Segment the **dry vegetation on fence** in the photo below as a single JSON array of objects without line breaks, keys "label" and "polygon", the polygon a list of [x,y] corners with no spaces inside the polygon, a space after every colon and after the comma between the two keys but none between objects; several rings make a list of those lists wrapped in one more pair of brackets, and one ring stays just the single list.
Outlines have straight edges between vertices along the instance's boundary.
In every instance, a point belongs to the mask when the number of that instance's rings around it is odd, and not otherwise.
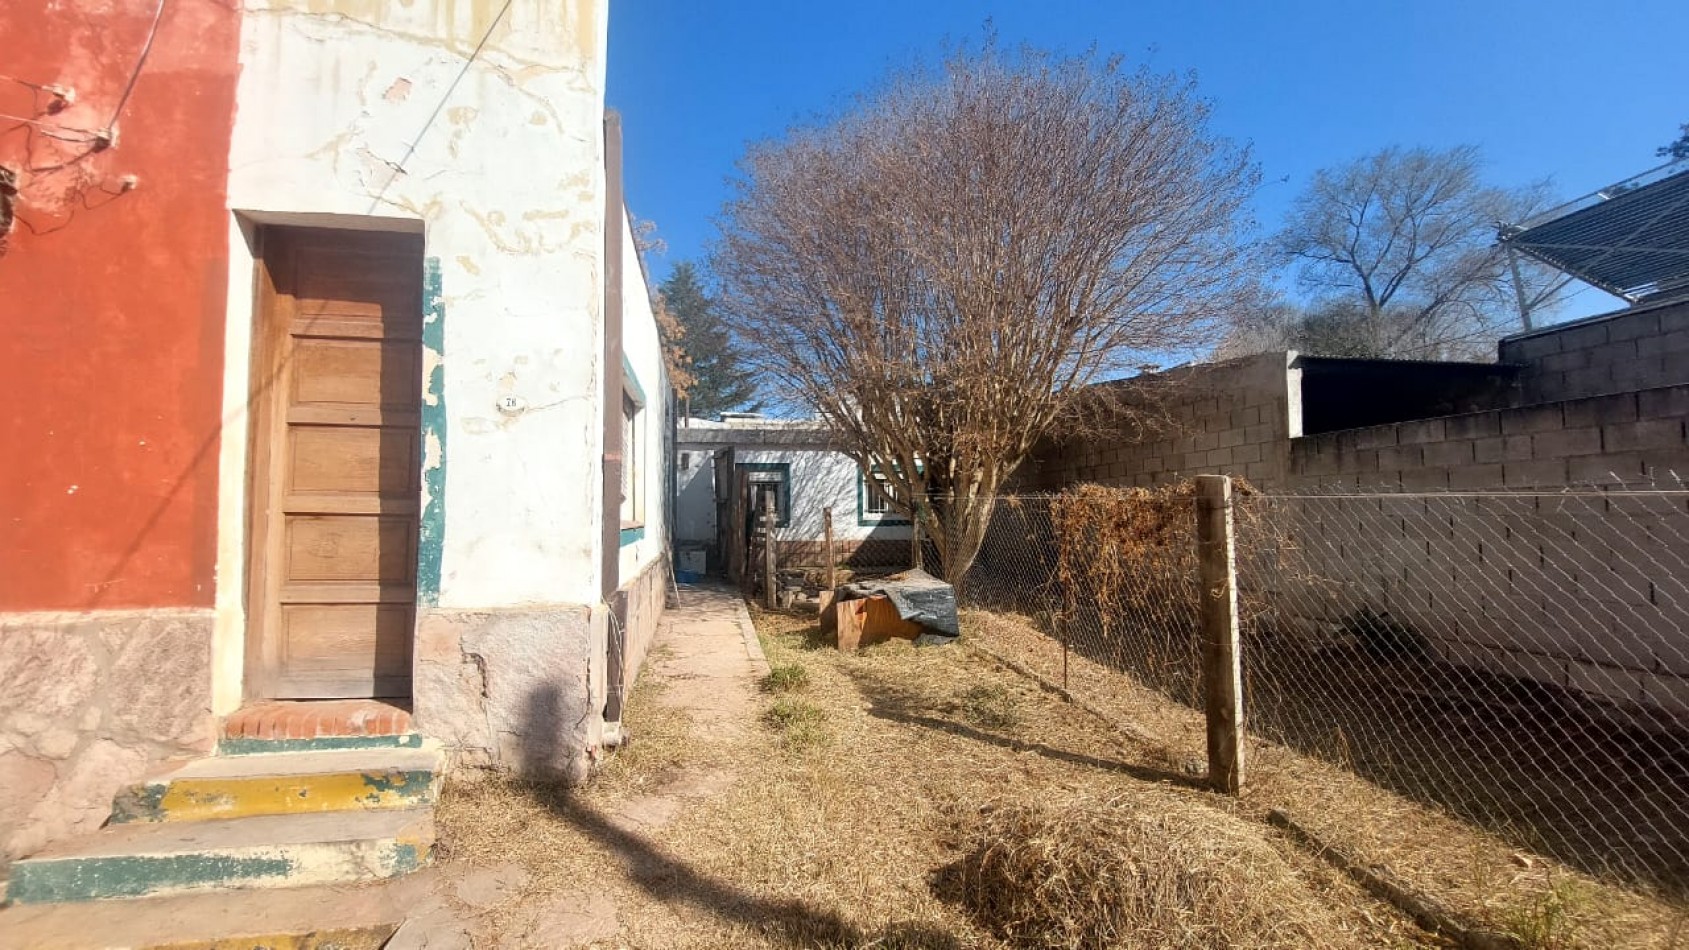
[{"label": "dry vegetation on fence", "polygon": [[[1238,814],[1263,822],[1269,809],[1281,808],[1332,842],[1395,874],[1421,893],[1442,902],[1478,926],[1521,937],[1523,946],[1549,948],[1689,948],[1689,911],[1665,901],[1604,883],[1553,860],[1519,850],[1501,838],[1377,786],[1339,766],[1250,736],[1247,745],[1249,777]],[[1075,696],[1133,732],[1159,739],[1160,749],[1145,750],[1147,759],[1172,766],[1202,761],[1205,731],[1202,713],[1077,652],[1064,655],[1060,645],[1035,627],[1031,618],[969,609],[963,613],[963,626],[982,648],[1004,656],[1057,684],[1065,680]]]},{"label": "dry vegetation on fence", "polygon": [[531,870],[520,904],[497,911],[501,933],[520,933],[526,908],[574,888],[607,895],[619,912],[620,932],[596,946],[648,948],[790,947],[991,948],[1022,946],[1109,947],[1402,947],[1435,945],[1407,920],[1225,799],[1196,787],[1192,778],[1021,676],[967,646],[916,649],[899,640],[847,655],[821,645],[815,619],[762,613],[756,619],[774,670],[742,732],[713,740],[728,773],[658,830],[629,836],[610,817],[697,774],[691,760],[703,739],[688,720],[661,705],[662,683],[647,677],[633,695],[626,719],[635,739],[590,787],[575,793],[493,782],[450,788],[439,813],[451,861],[482,865],[514,861]]}]

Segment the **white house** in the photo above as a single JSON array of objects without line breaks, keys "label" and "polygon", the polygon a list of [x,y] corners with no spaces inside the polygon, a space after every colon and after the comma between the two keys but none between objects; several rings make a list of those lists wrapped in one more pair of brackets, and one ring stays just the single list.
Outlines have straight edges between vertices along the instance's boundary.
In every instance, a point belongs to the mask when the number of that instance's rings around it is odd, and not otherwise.
[{"label": "white house", "polygon": [[[40,367],[31,404],[5,423],[22,473],[7,485],[0,549],[20,554],[0,575],[0,865],[102,825],[119,790],[187,760],[255,750],[426,748],[451,763],[578,780],[608,740],[663,607],[671,402],[650,302],[623,202],[619,121],[604,108],[609,0],[519,4],[401,3],[65,4],[21,2],[22,31],[44,38],[5,70],[27,81],[1,111],[30,110],[25,122],[105,129],[102,146],[52,154],[110,208],[7,236],[0,321],[19,330],[0,343],[10,365]],[[12,879],[14,899],[71,899],[99,874],[61,880],[46,862],[21,863]],[[73,209],[50,179],[22,181],[17,208],[44,224]],[[143,51],[138,80],[125,57],[83,55],[109,43]],[[0,171],[21,165],[15,136],[0,145]]]},{"label": "white house", "polygon": [[777,549],[781,565],[822,565],[825,515],[831,510],[835,554],[841,564],[854,567],[900,567],[909,564],[911,529],[908,520],[890,510],[882,496],[868,490],[867,479],[873,476],[846,455],[831,448],[829,433],[813,421],[768,420],[755,414],[728,414],[720,420],[684,419],[675,435],[676,493],[674,541],[677,563],[684,572],[720,571],[726,559],[725,545],[733,534],[723,522],[732,508],[730,496],[736,475],[744,474],[748,492],[740,511],[758,510],[765,494],[773,494],[777,511]]}]

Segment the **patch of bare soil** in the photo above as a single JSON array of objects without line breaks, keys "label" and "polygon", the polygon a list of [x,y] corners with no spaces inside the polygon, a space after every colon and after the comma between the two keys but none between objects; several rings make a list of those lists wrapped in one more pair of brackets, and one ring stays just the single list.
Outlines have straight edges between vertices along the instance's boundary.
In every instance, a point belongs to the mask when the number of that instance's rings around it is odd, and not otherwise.
[{"label": "patch of bare soil", "polygon": [[[518,893],[487,910],[475,934],[475,946],[988,948],[1029,945],[1026,936],[981,902],[982,863],[968,864],[994,841],[1013,844],[1001,816],[1014,814],[1020,831],[1066,828],[1082,817],[1099,847],[1068,839],[1041,852],[1015,851],[1017,861],[1044,860],[1140,897],[1160,928],[1209,906],[1181,894],[1223,899],[1243,929],[1200,937],[1173,946],[1258,947],[1285,945],[1286,934],[1323,948],[1435,946],[1412,923],[1256,819],[1256,805],[1208,793],[1161,750],[1141,746],[984,654],[961,645],[918,649],[898,641],[843,655],[822,643],[814,618],[764,613],[754,617],[774,673],[753,693],[743,728],[731,728],[676,701],[678,668],[655,661],[633,694],[625,717],[634,738],[587,787],[573,791],[494,781],[449,786],[437,814],[451,865],[522,868],[502,875]],[[1168,871],[1147,889],[1132,889],[1131,865]],[[1152,946],[1123,940],[1071,946]]]}]

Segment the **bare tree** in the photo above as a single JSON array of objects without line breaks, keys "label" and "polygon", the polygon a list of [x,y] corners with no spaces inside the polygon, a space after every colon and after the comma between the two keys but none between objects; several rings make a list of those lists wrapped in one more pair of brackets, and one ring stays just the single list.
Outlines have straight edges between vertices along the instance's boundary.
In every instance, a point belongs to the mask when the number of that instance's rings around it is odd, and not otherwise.
[{"label": "bare tree", "polygon": [[[1314,339],[1343,339],[1350,355],[1431,358],[1492,356],[1495,339],[1519,325],[1520,317],[1505,250],[1496,243],[1497,227],[1522,221],[1544,203],[1545,187],[1509,190],[1487,186],[1481,180],[1481,156],[1474,146],[1442,151],[1391,147],[1341,167],[1320,171],[1295,203],[1275,244],[1297,267],[1300,286],[1316,298],[1311,313]],[[1539,268],[1524,271],[1540,283],[1545,279]]]},{"label": "bare tree", "polygon": [[785,139],[752,147],[726,214],[713,268],[722,282],[721,305],[748,342],[761,377],[788,401],[814,409],[833,429],[844,452],[883,475],[888,504],[917,520],[940,551],[944,576],[958,583],[978,550],[999,490],[1036,443],[1065,424],[1087,383],[1209,343],[1252,278],[1251,260],[1242,248],[1243,209],[1257,178],[1247,154],[1207,132],[1208,109],[1189,82],[1123,70],[1119,60],[1001,51],[989,43],[981,52],[952,54],[940,67],[903,72],[835,120],[794,130]]}]

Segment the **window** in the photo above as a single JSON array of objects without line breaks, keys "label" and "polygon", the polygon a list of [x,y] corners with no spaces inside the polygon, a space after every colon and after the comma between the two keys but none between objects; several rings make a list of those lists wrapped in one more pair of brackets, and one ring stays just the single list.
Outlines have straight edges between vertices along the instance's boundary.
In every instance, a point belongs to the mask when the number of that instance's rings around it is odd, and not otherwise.
[{"label": "window", "polygon": [[630,395],[624,394],[623,405],[622,436],[623,463],[620,519],[622,528],[627,529],[640,527],[644,520],[644,489],[643,454],[641,440],[644,428],[642,407]]},{"label": "window", "polygon": [[[865,472],[858,471],[858,524],[862,526],[877,525],[903,525],[910,524],[906,516],[895,509],[888,501],[886,495],[895,496],[895,488],[888,484],[887,478],[877,465]],[[870,479],[885,492],[875,491],[869,484]]]},{"label": "window", "polygon": [[883,473],[876,470],[871,473],[872,480],[882,491],[871,490],[873,486],[866,493],[866,513],[882,515],[890,512],[890,505],[885,495],[893,491],[892,487],[886,484],[886,479]]}]

